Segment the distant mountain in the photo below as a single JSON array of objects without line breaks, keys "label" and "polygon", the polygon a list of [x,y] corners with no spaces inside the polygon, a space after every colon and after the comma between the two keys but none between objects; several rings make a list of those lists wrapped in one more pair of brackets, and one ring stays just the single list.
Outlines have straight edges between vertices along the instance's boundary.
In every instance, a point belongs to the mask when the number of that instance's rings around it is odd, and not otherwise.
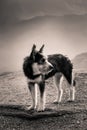
[{"label": "distant mountain", "polygon": [[86,71],[87,73],[87,51],[86,53],[82,53],[76,56],[72,61],[74,65],[74,69],[77,71]]}]

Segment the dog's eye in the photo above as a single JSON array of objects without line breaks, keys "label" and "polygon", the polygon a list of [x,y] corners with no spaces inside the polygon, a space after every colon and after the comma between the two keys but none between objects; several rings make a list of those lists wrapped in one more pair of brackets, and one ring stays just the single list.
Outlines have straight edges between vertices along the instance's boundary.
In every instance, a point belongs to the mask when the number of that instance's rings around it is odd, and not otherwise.
[{"label": "dog's eye", "polygon": [[42,64],[44,64],[46,60],[45,58],[42,58],[39,63]]},{"label": "dog's eye", "polygon": [[45,61],[44,57],[41,61],[44,63]]}]

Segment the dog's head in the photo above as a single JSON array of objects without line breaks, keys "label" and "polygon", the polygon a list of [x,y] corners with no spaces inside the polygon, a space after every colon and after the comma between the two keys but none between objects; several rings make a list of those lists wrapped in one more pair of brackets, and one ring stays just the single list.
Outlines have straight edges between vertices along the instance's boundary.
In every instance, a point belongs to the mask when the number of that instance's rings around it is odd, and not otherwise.
[{"label": "dog's head", "polygon": [[36,45],[33,45],[30,55],[30,58],[32,62],[32,66],[33,74],[35,75],[39,73],[44,73],[52,70],[53,68],[52,64],[48,62],[47,58],[43,55],[43,51],[44,45],[42,45],[42,46],[39,50],[38,52],[36,49]]}]

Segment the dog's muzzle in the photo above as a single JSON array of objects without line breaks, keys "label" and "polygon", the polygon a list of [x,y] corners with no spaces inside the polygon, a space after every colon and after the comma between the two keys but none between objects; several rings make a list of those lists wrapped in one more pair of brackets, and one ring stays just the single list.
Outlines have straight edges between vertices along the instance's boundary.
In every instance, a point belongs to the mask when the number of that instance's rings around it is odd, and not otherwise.
[{"label": "dog's muzzle", "polygon": [[44,74],[45,73],[47,73],[53,69],[53,65],[46,59],[43,58],[39,63],[38,66],[39,64],[39,68],[40,72]]},{"label": "dog's muzzle", "polygon": [[45,64],[47,71],[49,71],[53,69],[54,68],[52,64],[46,60]]},{"label": "dog's muzzle", "polygon": [[52,70],[54,68],[51,64],[49,67],[49,70]]}]

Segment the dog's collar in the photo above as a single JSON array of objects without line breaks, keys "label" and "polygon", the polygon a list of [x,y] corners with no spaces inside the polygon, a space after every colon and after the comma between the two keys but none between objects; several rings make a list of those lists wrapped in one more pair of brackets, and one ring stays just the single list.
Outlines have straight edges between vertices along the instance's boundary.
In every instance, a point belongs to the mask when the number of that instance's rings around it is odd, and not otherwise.
[{"label": "dog's collar", "polygon": [[30,78],[34,80],[36,78],[37,78],[43,74],[41,73],[33,75],[32,74],[32,78]]}]

